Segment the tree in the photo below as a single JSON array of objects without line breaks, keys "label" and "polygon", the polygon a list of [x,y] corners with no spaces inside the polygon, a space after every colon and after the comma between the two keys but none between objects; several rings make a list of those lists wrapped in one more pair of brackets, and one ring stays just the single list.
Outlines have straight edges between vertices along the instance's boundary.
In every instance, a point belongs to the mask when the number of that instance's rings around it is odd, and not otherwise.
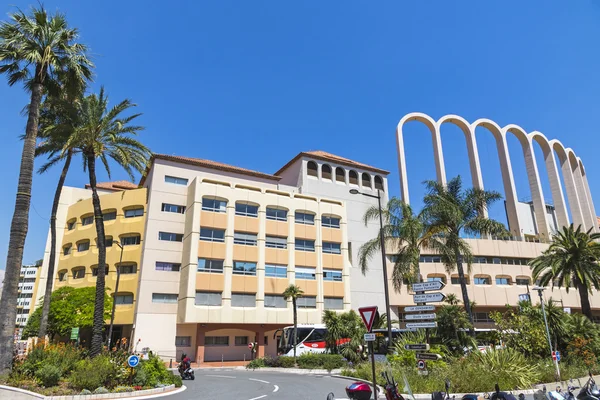
[{"label": "tree", "polygon": [[[36,156],[47,156],[47,162],[39,168],[38,173],[42,174],[55,165],[64,160],[63,167],[55,191],[50,220],[50,230],[51,242],[45,293],[44,297],[51,299],[57,248],[56,227],[56,216],[63,187],[75,149],[71,148],[65,149],[65,144],[72,133],[77,122],[77,110],[76,105],[82,97],[84,87],[76,82],[69,82],[68,79],[64,79],[61,86],[67,90],[61,91],[59,95],[49,94],[41,105],[39,129],[39,137],[43,140],[37,147],[35,152]],[[43,303],[39,328],[38,337],[43,338],[46,334],[50,305],[50,301]]]},{"label": "tree", "polygon": [[290,284],[283,293],[283,296],[285,300],[291,299],[293,308],[293,320],[294,328],[293,349],[294,361],[296,362],[297,333],[297,299],[303,296],[304,293],[302,289],[296,285]]},{"label": "tree", "polygon": [[490,205],[501,199],[501,195],[496,192],[473,188],[463,189],[461,177],[457,176],[444,185],[436,181],[425,181],[427,192],[424,198],[424,207],[422,214],[429,233],[428,247],[439,254],[449,273],[457,270],[461,287],[463,301],[470,323],[473,324],[473,316],[468,294],[463,264],[467,264],[468,273],[470,272],[472,260],[472,252],[469,244],[463,238],[463,233],[470,236],[479,235],[495,235],[500,236],[509,235],[503,223],[485,217],[486,211]]},{"label": "tree", "polygon": [[[50,337],[57,336],[68,336],[72,327],[87,328],[91,328],[93,324],[94,311],[95,287],[72,288],[74,287],[63,287],[53,291],[49,302],[50,306],[47,331]],[[23,333],[23,338],[37,336],[42,315],[42,307],[38,307],[29,318]],[[109,318],[113,300],[110,296],[106,296],[104,304],[103,315],[105,319]]]},{"label": "tree", "polygon": [[464,354],[464,348],[475,347],[476,343],[473,338],[467,332],[473,327],[470,322],[468,316],[463,308],[457,304],[451,304],[447,305],[443,305],[436,311],[436,319],[438,326],[434,334],[441,339],[448,348],[457,353]]},{"label": "tree", "polygon": [[325,310],[323,314],[323,323],[327,326],[326,345],[328,351],[333,354],[340,354],[348,360],[352,362],[356,362],[361,360],[363,355],[363,340],[366,330],[360,316],[352,310],[347,312],[339,313],[329,310]]},{"label": "tree", "polygon": [[[395,260],[392,275],[392,282],[395,290],[400,291],[404,281],[414,282],[419,280],[419,263],[421,248],[427,246],[429,237],[421,215],[415,215],[410,206],[394,196],[381,211],[384,223],[383,229],[387,253],[392,253]],[[378,235],[361,246],[359,253],[359,264],[363,275],[368,271],[368,263],[374,255],[381,251],[380,230]],[[373,206],[366,211],[363,219],[366,227],[370,221],[379,220],[380,211],[378,207]]]},{"label": "tree", "polygon": [[551,281],[553,286],[565,287],[568,293],[570,287],[575,287],[579,293],[583,314],[592,320],[592,313],[589,298],[589,294],[593,286],[596,290],[600,289],[600,267],[598,263],[600,259],[600,244],[596,242],[600,237],[600,233],[593,233],[591,228],[586,232],[581,230],[581,225],[576,230],[571,223],[570,227],[565,227],[554,236],[551,246],[539,256],[530,262],[533,278],[542,286],[547,286]]},{"label": "tree", "polygon": [[77,124],[64,145],[63,153],[71,149],[75,149],[82,154],[84,171],[88,171],[97,237],[98,261],[98,271],[96,283],[96,290],[94,322],[90,355],[95,356],[101,353],[103,342],[103,330],[104,326],[103,309],[105,290],[106,251],[105,234],[102,210],[97,190],[96,169],[96,158],[100,159],[110,178],[109,158],[115,162],[126,171],[133,181],[134,171],[143,172],[151,154],[148,148],[130,136],[138,134],[144,127],[129,124],[142,114],[135,114],[125,117],[121,114],[135,106],[130,100],[124,100],[108,110],[108,99],[102,87],[98,95],[92,94],[83,98],[77,108]]},{"label": "tree", "polygon": [[0,23],[0,73],[6,74],[10,86],[22,82],[31,96],[27,112],[27,121],[20,166],[16,198],[11,227],[6,266],[6,273],[0,305],[4,315],[0,323],[0,374],[9,370],[12,366],[14,323],[16,316],[16,302],[19,273],[22,264],[23,250],[27,234],[35,150],[38,130],[39,109],[44,91],[50,89],[57,72],[68,72],[73,79],[84,81],[91,78],[93,65],[86,56],[87,47],[78,42],[78,29],[69,28],[65,15],[58,13],[50,16],[42,6],[32,9],[30,16],[20,11],[10,15],[10,22],[4,21]]},{"label": "tree", "polygon": [[507,311],[503,313],[497,312],[492,312],[491,316],[497,327],[500,338],[506,347],[514,349],[528,357],[547,357],[549,351],[547,338],[545,328],[543,321],[539,319],[539,312],[534,309],[529,303],[518,309],[509,306]]}]

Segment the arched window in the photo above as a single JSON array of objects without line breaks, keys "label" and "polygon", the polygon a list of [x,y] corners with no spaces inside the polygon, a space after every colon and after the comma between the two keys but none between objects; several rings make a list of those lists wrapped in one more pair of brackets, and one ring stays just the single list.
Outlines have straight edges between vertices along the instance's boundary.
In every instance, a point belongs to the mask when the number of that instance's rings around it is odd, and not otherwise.
[{"label": "arched window", "polygon": [[427,277],[427,281],[431,282],[432,281],[439,281],[445,283],[446,283],[446,276],[441,274],[428,274]]},{"label": "arched window", "polygon": [[495,277],[495,281],[496,285],[512,285],[512,279],[510,276],[504,275],[498,275]]},{"label": "arched window", "polygon": [[365,172],[365,173],[362,174],[362,186],[365,187],[372,188],[371,183],[371,178],[369,174]]},{"label": "arched window", "polygon": [[310,176],[318,177],[318,169],[317,164],[313,161],[309,161],[307,164],[307,174]]},{"label": "arched window", "polygon": [[[456,285],[460,285],[459,275],[452,275],[451,278],[451,284]],[[468,286],[470,283],[470,281],[469,276],[465,276],[465,282]]]},{"label": "arched window", "polygon": [[384,190],[383,181],[381,177],[377,175],[376,177],[375,175],[374,181],[375,185],[375,189],[382,190],[382,191]]},{"label": "arched window", "polygon": [[474,278],[474,284],[477,285],[491,285],[491,277],[488,275],[475,275]]},{"label": "arched window", "polygon": [[345,183],[345,172],[343,168],[339,167],[337,167],[335,171],[336,179],[336,181],[340,182]]},{"label": "arched window", "polygon": [[350,170],[349,173],[349,183],[351,184],[358,185],[358,175],[356,171],[352,170]]},{"label": "arched window", "polygon": [[531,285],[531,281],[530,277],[526,276],[517,276],[516,279],[516,285],[523,286]]},{"label": "arched window", "polygon": [[331,180],[332,178],[332,171],[330,166],[326,164],[323,164],[322,167],[322,178]]}]

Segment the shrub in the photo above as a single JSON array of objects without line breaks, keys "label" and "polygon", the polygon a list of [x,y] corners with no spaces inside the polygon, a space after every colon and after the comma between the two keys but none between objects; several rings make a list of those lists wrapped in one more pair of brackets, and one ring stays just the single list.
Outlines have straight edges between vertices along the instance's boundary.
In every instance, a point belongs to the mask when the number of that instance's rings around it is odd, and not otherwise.
[{"label": "shrub", "polygon": [[330,369],[340,368],[345,365],[345,361],[341,355],[333,354],[306,353],[298,357],[297,361],[299,368],[304,369],[318,369],[322,368],[332,370]]},{"label": "shrub", "polygon": [[251,369],[254,370],[257,368],[261,368],[266,366],[265,359],[263,358],[256,358],[248,363],[246,366],[247,369]]},{"label": "shrub", "polygon": [[140,368],[138,368],[133,379],[133,384],[136,385],[142,386],[146,383],[147,379],[147,375],[145,370]]},{"label": "shrub", "polygon": [[69,379],[69,381],[72,387],[78,390],[85,389],[91,390],[105,386],[111,387],[118,382],[117,382],[116,378],[119,372],[119,366],[111,362],[111,358],[105,355],[100,355],[94,358],[82,360],[77,363]]},{"label": "shrub", "polygon": [[172,381],[171,383],[175,385],[175,387],[179,388],[180,387],[183,385],[182,378],[178,375],[173,375]]},{"label": "shrub", "polygon": [[61,376],[66,376],[72,371],[76,363],[82,359],[82,351],[71,345],[66,345],[61,343],[56,345],[48,345],[44,347],[42,344],[34,347],[23,361],[17,365],[15,369],[25,373],[33,377],[44,365],[50,365],[59,368]]},{"label": "shrub", "polygon": [[150,353],[148,360],[141,360],[136,375],[140,374],[140,378],[136,382],[137,385],[154,387],[160,383],[164,383],[171,384],[175,375],[168,370],[160,358]]},{"label": "shrub", "polygon": [[129,386],[117,386],[113,391],[114,393],[118,393],[133,392],[134,390],[134,388]]},{"label": "shrub", "polygon": [[295,362],[293,357],[283,356],[277,358],[277,362],[279,367],[284,368],[291,368],[295,367]]},{"label": "shrub", "polygon": [[94,390],[93,394],[105,394],[110,393],[109,390],[104,387],[101,386]]},{"label": "shrub", "polygon": [[35,376],[41,383],[45,388],[51,387],[57,385],[61,376],[61,370],[56,365],[47,364],[42,366],[39,370],[36,371]]}]

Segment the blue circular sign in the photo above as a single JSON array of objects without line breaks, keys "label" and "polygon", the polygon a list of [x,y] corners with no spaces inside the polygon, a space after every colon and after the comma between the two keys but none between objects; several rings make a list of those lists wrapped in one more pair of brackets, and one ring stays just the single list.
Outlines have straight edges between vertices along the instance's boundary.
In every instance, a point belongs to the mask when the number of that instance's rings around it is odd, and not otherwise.
[{"label": "blue circular sign", "polygon": [[134,368],[135,367],[139,364],[140,359],[139,358],[137,355],[132,355],[130,356],[129,356],[127,361],[129,366],[130,367]]}]

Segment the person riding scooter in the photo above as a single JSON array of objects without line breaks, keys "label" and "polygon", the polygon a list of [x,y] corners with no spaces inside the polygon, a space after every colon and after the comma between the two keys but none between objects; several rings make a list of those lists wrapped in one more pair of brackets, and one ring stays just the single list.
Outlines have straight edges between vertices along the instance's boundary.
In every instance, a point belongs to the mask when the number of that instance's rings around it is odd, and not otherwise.
[{"label": "person riding scooter", "polygon": [[183,353],[181,357],[181,361],[178,367],[178,371],[182,379],[194,379],[194,372],[192,368],[191,367],[191,360],[187,355],[186,353]]}]

